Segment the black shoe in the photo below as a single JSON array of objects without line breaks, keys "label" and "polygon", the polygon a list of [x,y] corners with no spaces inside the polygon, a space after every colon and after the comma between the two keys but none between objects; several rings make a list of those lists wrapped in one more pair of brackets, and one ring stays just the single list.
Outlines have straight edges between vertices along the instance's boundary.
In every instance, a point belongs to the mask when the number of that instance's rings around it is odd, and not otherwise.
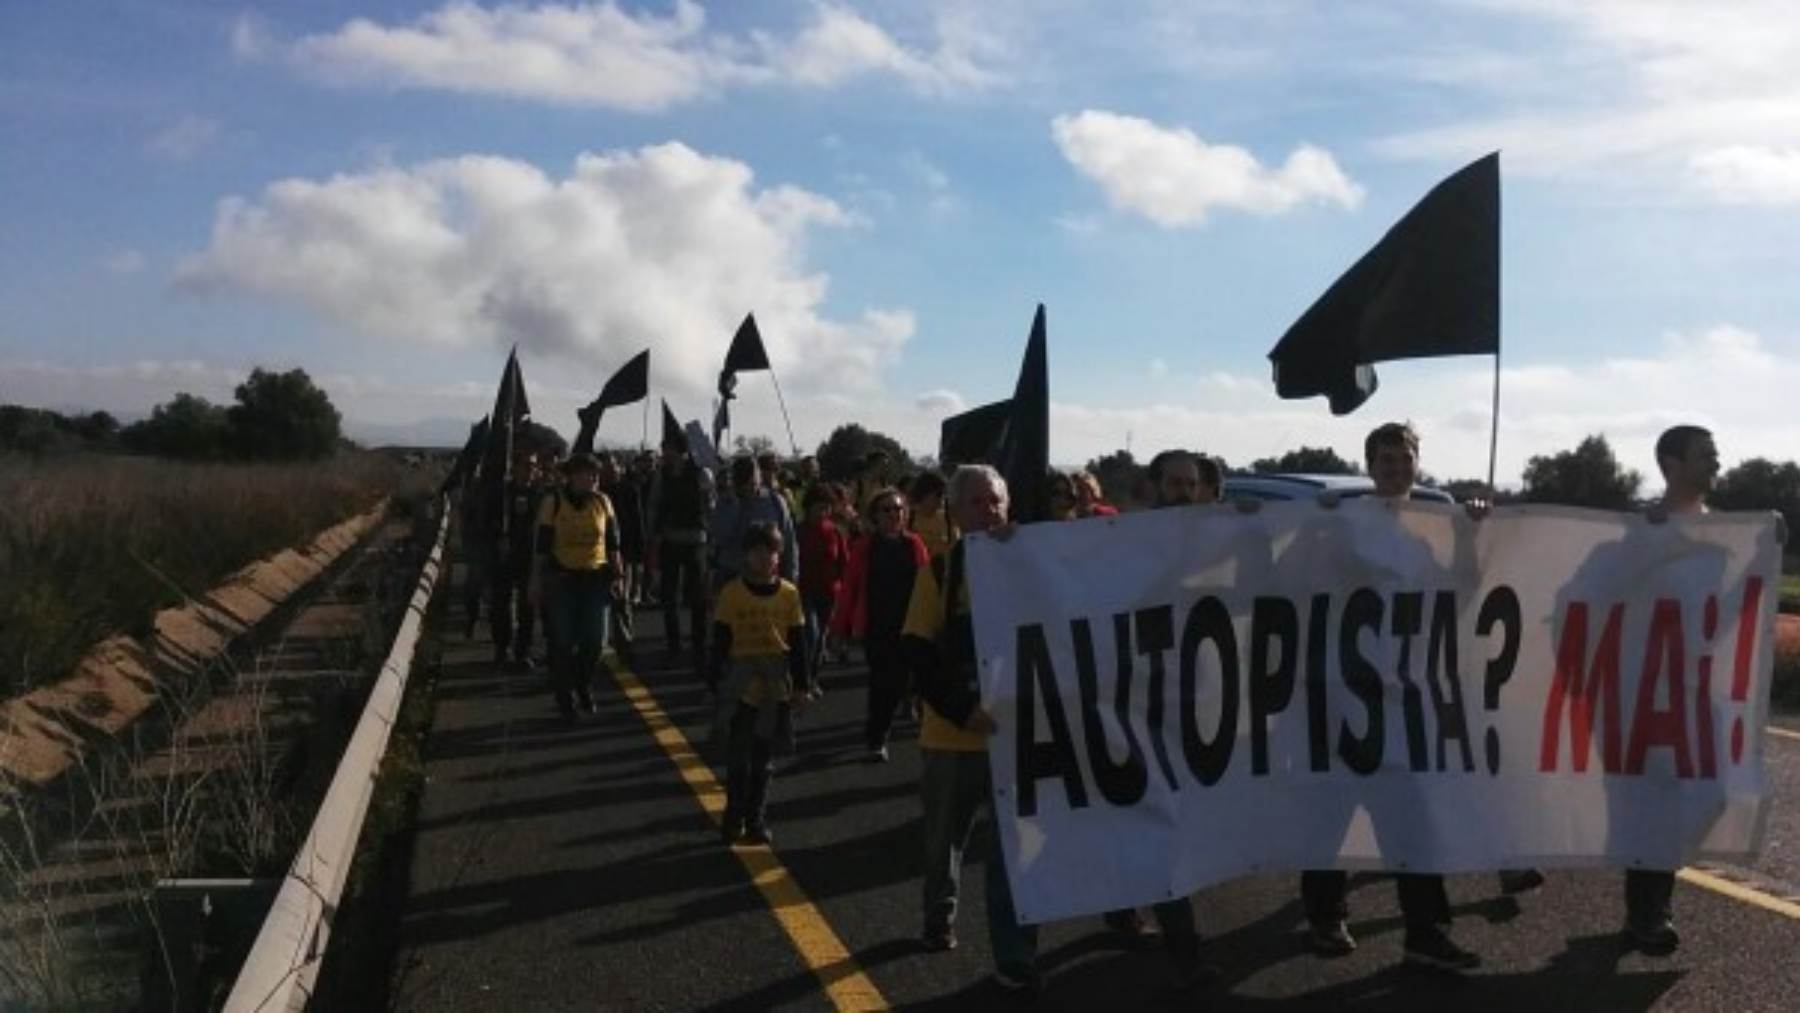
[{"label": "black shoe", "polygon": [[1404,960],[1406,964],[1453,972],[1472,970],[1480,966],[1481,960],[1479,956],[1458,946],[1442,930],[1434,929],[1428,932],[1408,935],[1404,949]]},{"label": "black shoe", "polygon": [[1329,922],[1311,924],[1307,940],[1308,947],[1315,955],[1326,958],[1335,958],[1347,956],[1355,951],[1357,944],[1343,919]]},{"label": "black shoe", "polygon": [[590,715],[596,713],[596,705],[591,695],[584,694],[580,697],[579,706],[582,712]]},{"label": "black shoe", "polygon": [[1160,933],[1135,909],[1128,909],[1123,911],[1108,913],[1104,919],[1106,925],[1128,949],[1142,951],[1152,950],[1160,944]]},{"label": "black shoe", "polygon": [[1649,956],[1666,956],[1673,953],[1680,946],[1680,938],[1670,918],[1664,917],[1655,919],[1628,921],[1623,931],[1627,941],[1633,948]]},{"label": "black shoe", "polygon": [[773,833],[764,820],[757,819],[746,822],[742,838],[744,842],[757,845],[773,845]]},{"label": "black shoe", "polygon": [[1521,870],[1501,870],[1498,875],[1500,888],[1503,894],[1516,895],[1531,892],[1543,886],[1546,878],[1538,869],[1523,869]]},{"label": "black shoe", "polygon": [[922,937],[922,945],[927,952],[948,952],[956,949],[958,945],[958,940],[952,928],[947,926],[942,928],[927,929]]},{"label": "black shoe", "polygon": [[878,764],[887,763],[890,758],[888,750],[885,745],[870,747],[865,757],[865,762],[872,764]]},{"label": "black shoe", "polygon": [[735,817],[727,815],[721,822],[720,831],[721,838],[728,845],[735,844],[744,837],[745,830],[744,821]]}]

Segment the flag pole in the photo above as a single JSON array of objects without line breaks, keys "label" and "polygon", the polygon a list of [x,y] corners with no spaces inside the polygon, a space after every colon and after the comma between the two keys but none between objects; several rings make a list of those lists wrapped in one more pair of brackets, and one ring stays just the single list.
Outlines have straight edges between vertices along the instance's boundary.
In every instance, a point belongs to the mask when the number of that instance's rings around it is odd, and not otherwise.
[{"label": "flag pole", "polygon": [[792,451],[795,458],[800,456],[798,446],[794,436],[789,415],[776,374],[771,364],[768,370],[775,390]]},{"label": "flag pole", "polygon": [[1497,342],[1494,357],[1494,376],[1490,433],[1490,456],[1487,483],[1488,494],[1491,498],[1497,494],[1495,485],[1497,457],[1497,445],[1500,395],[1501,363],[1499,347]]}]

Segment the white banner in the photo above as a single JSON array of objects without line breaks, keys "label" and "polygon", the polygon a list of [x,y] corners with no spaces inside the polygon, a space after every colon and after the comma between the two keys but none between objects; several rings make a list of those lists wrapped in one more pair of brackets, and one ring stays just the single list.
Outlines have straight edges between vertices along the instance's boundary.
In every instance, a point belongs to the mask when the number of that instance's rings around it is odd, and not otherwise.
[{"label": "white banner", "polygon": [[972,538],[968,559],[984,704],[1000,725],[989,746],[998,824],[1020,918],[1035,922],[1162,901],[1241,874],[1329,867],[1444,872],[1577,865],[1676,867],[1698,858],[1743,859],[1759,850],[1765,813],[1762,757],[1780,557],[1772,514],[1679,517],[1657,525],[1640,516],[1550,507],[1506,507],[1477,523],[1447,504],[1388,504],[1371,497],[1328,509],[1313,503],[1275,503],[1248,515],[1231,506],[1193,507],[1022,527],[1006,542]]}]

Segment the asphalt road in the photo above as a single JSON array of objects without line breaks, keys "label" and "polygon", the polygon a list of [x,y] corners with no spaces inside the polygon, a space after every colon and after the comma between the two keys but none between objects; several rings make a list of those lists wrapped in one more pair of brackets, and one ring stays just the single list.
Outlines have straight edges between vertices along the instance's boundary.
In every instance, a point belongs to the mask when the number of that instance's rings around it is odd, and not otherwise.
[{"label": "asphalt road", "polygon": [[[423,1011],[831,1009],[825,991],[732,851],[720,842],[693,791],[620,690],[603,676],[599,712],[568,728],[556,717],[541,673],[496,672],[486,639],[465,640],[449,632],[394,987],[398,1008]],[[1800,921],[1682,882],[1675,901],[1684,946],[1668,959],[1648,958],[1620,947],[1621,887],[1614,871],[1553,872],[1546,887],[1516,900],[1500,898],[1492,876],[1454,877],[1455,938],[1484,957],[1483,969],[1462,979],[1401,968],[1401,925],[1392,887],[1374,875],[1353,879],[1351,928],[1363,945],[1348,959],[1325,961],[1304,952],[1294,876],[1243,879],[1198,893],[1194,903],[1221,981],[1192,997],[1172,997],[1162,956],[1123,950],[1095,918],[1045,927],[1040,951],[1047,984],[1035,1008],[1068,1011],[1184,1008],[1230,1010],[1794,1010],[1800,1003]],[[991,982],[978,862],[966,869],[957,951],[931,954],[920,949],[918,757],[910,725],[904,725],[889,764],[866,765],[861,754],[862,668],[838,666],[826,674],[827,695],[803,719],[798,757],[786,761],[771,794],[777,856],[891,1007],[937,1010],[987,1009],[1010,1003]],[[1800,740],[1770,737],[1767,768],[1776,798],[1766,853],[1753,869],[1732,872],[1780,893],[1800,881]],[[692,672],[662,665],[661,639],[652,634],[640,646],[641,676],[659,704],[694,743],[704,741],[705,708]]]}]

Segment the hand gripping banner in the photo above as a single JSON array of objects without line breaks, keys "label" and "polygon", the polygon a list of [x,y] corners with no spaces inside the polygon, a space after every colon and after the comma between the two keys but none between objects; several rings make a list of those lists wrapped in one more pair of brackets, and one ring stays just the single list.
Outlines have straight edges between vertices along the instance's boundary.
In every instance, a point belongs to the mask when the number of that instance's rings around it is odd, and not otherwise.
[{"label": "hand gripping banner", "polygon": [[1453,873],[1514,867],[1607,866],[1671,869],[1697,859],[1743,859],[1760,849],[1766,803],[1762,767],[1780,556],[1772,513],[1678,517],[1659,523],[1638,515],[1538,506],[1502,508],[1478,522],[1451,506],[1368,499],[1328,509],[1313,503],[1271,504],[1253,514],[1215,505],[1020,527],[1006,542],[976,536],[968,556],[984,705],[1000,725],[989,744],[995,811],[1020,918],[1035,922],[1162,901],[1241,874],[1334,868]]}]

